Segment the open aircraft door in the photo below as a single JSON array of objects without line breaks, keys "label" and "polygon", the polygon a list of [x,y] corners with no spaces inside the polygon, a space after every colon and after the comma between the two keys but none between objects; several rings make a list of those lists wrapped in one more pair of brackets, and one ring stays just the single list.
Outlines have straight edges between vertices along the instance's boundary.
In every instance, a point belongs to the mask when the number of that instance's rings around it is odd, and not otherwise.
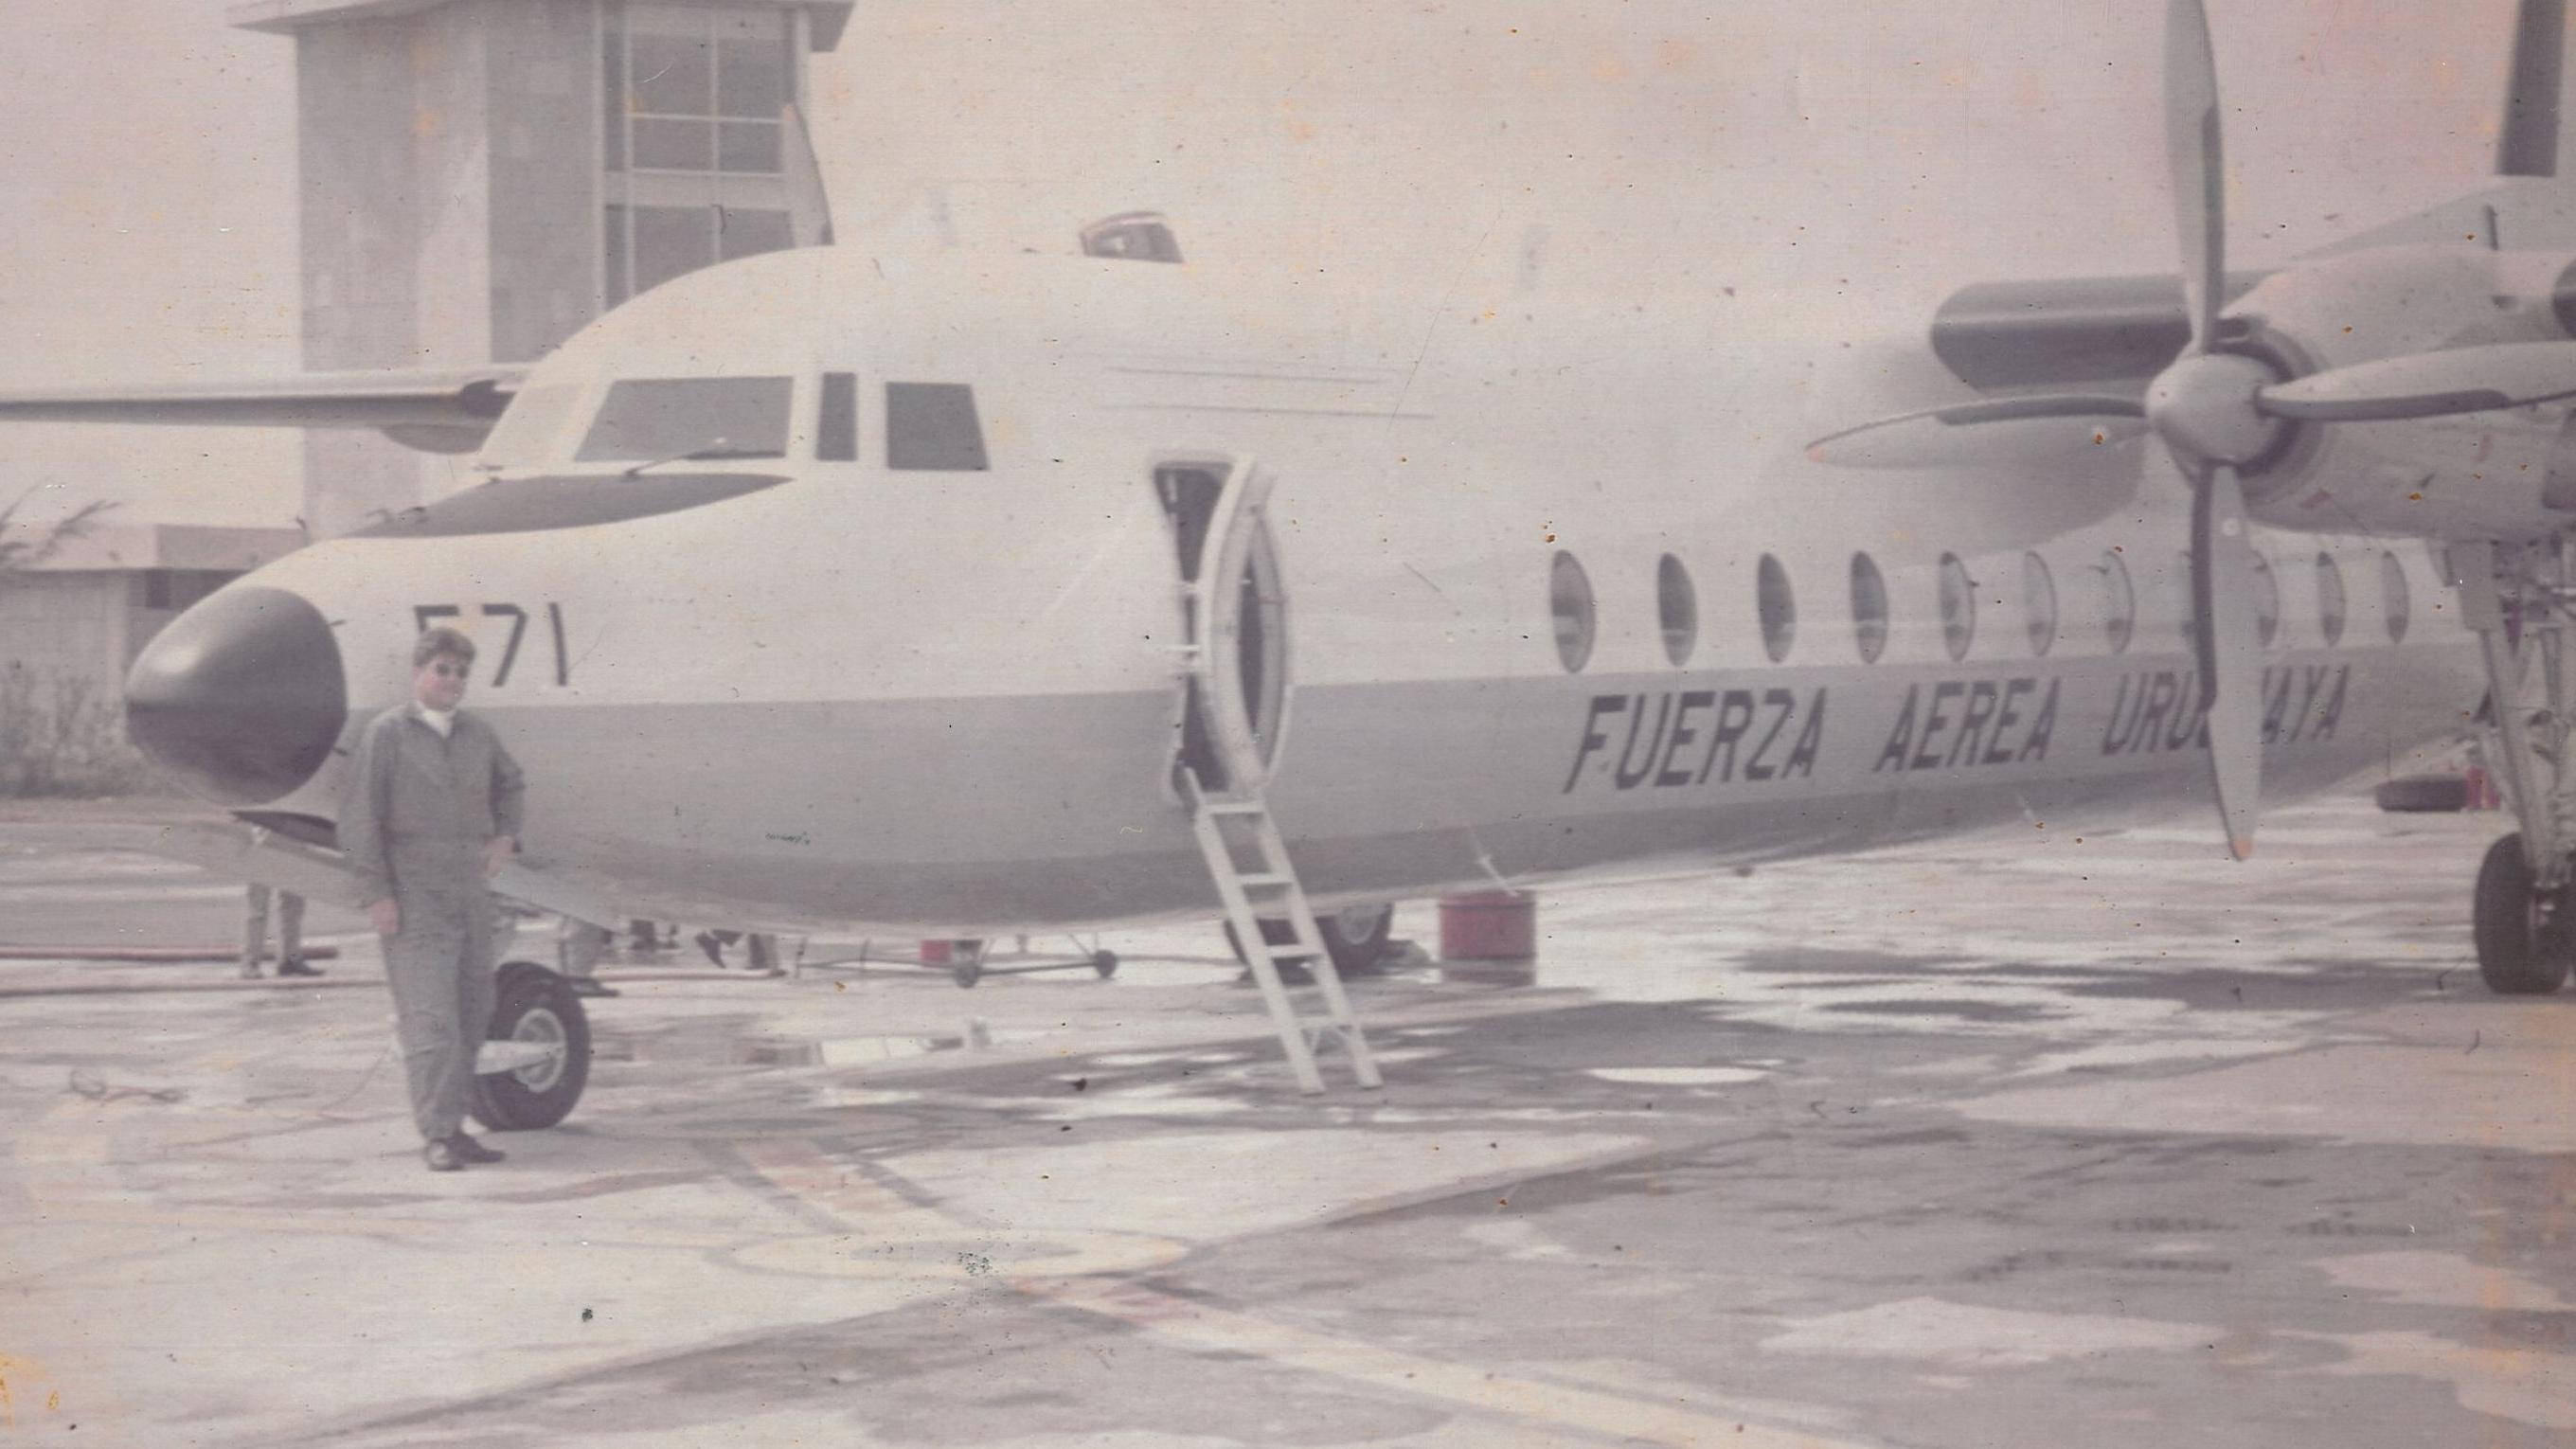
[{"label": "open aircraft door", "polygon": [[1250,457],[1198,457],[1163,459],[1154,467],[1154,487],[1173,529],[1182,601],[1184,662],[1174,780],[1185,766],[1209,789],[1257,792],[1265,786],[1285,725],[1290,672],[1284,583],[1264,510],[1276,478]]}]

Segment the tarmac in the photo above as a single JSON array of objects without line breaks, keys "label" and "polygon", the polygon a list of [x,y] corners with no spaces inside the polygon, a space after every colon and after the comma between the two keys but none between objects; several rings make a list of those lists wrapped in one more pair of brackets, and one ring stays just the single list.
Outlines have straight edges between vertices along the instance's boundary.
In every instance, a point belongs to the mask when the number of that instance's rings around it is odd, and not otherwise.
[{"label": "tarmac", "polygon": [[[977,985],[811,943],[801,975],[767,980],[680,956],[607,968],[590,1090],[560,1128],[490,1136],[507,1163],[432,1176],[412,1140],[374,943],[353,916],[317,911],[313,929],[344,952],[317,985],[234,982],[230,966],[0,961],[0,1441],[99,1445],[1108,1446],[1530,1445],[1941,1446],[2565,1445],[2576,1433],[2576,997],[2501,1001],[2479,986],[2466,939],[2470,881],[2500,815],[2384,815],[2351,794],[2271,813],[2253,863],[2234,865],[2199,822],[2081,839],[2055,825],[1884,853],[1547,896],[1534,967],[1450,969],[1418,956],[1355,988],[1387,1085],[1302,1097],[1213,926],[1111,935],[1121,968],[989,977]],[[0,943],[223,942],[238,928],[239,889],[145,857],[67,847],[49,826],[0,824]],[[1431,941],[1431,906],[1400,911],[1398,933]]]}]

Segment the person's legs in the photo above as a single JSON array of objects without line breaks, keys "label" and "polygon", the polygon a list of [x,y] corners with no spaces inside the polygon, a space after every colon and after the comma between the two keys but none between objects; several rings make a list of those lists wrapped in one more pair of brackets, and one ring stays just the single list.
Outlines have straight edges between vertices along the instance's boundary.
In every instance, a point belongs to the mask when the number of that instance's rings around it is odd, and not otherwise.
[{"label": "person's legs", "polygon": [[710,928],[699,932],[694,940],[713,965],[720,969],[726,969],[723,952],[740,941],[743,933],[737,930]]},{"label": "person's legs", "polygon": [[305,961],[303,953],[303,929],[307,900],[298,893],[281,890],[276,893],[277,917],[280,953],[277,974],[281,977],[315,977],[324,974]]},{"label": "person's legs", "polygon": [[[463,1014],[469,927],[467,903],[455,894],[407,890],[397,897],[402,931],[383,940],[387,977],[395,1000],[397,1029],[417,1129],[426,1143],[440,1143],[460,1130],[473,1059]],[[470,1036],[479,1043],[479,1029]]]},{"label": "person's legs", "polygon": [[261,977],[260,962],[265,952],[265,942],[271,894],[270,887],[252,883],[246,890],[246,910],[239,973],[242,979],[255,980]]}]

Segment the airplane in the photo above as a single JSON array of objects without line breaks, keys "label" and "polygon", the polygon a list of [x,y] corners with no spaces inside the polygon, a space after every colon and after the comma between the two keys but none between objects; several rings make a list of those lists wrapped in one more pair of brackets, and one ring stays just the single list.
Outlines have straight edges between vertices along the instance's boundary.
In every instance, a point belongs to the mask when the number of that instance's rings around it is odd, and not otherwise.
[{"label": "airplane", "polygon": [[[2554,178],[2564,4],[2524,0],[2493,188],[2256,276],[2227,270],[2216,71],[2200,0],[2171,0],[2163,64],[2180,275],[1996,281],[1954,293],[1919,332],[1835,351],[1719,325],[1714,312],[1625,308],[1588,295],[1323,294],[1189,259],[1162,216],[1109,217],[1068,253],[881,256],[833,242],[809,143],[798,146],[798,246],[690,273],[623,303],[531,366],[0,396],[0,419],[377,428],[416,447],[471,452],[484,481],[252,572],[169,624],[134,664],[125,699],[133,740],[167,774],[241,823],[199,858],[310,895],[347,894],[329,842],[353,732],[404,695],[416,632],[449,621],[482,640],[477,707],[529,768],[532,829],[503,892],[592,921],[644,915],[889,936],[976,937],[1226,915],[1248,951],[1304,1087],[1319,1091],[1310,1048],[1337,1042],[1376,1080],[1338,976],[1384,947],[1390,900],[1745,865],[2020,823],[2078,835],[2214,802],[2218,842],[2241,859],[2256,839],[2260,800],[2320,791],[2402,747],[2493,722],[2487,747],[2521,827],[2486,856],[2471,912],[2482,976],[2500,994],[2554,992],[2570,971],[2568,528],[2576,507],[2576,194]],[[534,1047],[492,1125],[550,1126],[581,1088],[562,1053],[582,1006],[525,969],[494,1032]],[[1325,1025],[1284,1004],[1273,958],[1314,962]]]}]

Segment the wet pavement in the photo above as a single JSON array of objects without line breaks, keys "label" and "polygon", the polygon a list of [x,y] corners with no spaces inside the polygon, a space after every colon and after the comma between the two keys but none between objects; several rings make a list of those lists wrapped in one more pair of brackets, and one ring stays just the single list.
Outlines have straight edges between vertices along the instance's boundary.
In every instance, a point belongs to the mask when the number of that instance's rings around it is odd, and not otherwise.
[{"label": "wet pavement", "polygon": [[[447,1176],[423,1172],[410,1137],[372,943],[345,921],[322,928],[347,953],[320,988],[229,982],[229,967],[0,963],[11,1047],[0,1063],[0,1413],[26,1442],[228,1445],[1485,1445],[2563,1444],[2576,1434],[2576,997],[2505,1003],[2479,988],[2465,942],[2469,883],[2497,816],[2381,816],[2358,796],[2275,812],[2246,867],[2186,827],[2081,840],[2054,830],[1548,898],[1534,980],[1406,967],[1359,988],[1389,1085],[1300,1098],[1211,927],[1112,935],[1122,967],[993,978],[962,992],[941,972],[873,964],[768,980],[669,965],[611,969],[589,1094],[559,1129],[493,1136],[510,1161]],[[24,938],[25,912],[170,940],[226,938],[239,895],[183,868],[76,851],[0,825],[0,941]],[[1399,934],[1432,935],[1430,909],[1407,907]]]}]

